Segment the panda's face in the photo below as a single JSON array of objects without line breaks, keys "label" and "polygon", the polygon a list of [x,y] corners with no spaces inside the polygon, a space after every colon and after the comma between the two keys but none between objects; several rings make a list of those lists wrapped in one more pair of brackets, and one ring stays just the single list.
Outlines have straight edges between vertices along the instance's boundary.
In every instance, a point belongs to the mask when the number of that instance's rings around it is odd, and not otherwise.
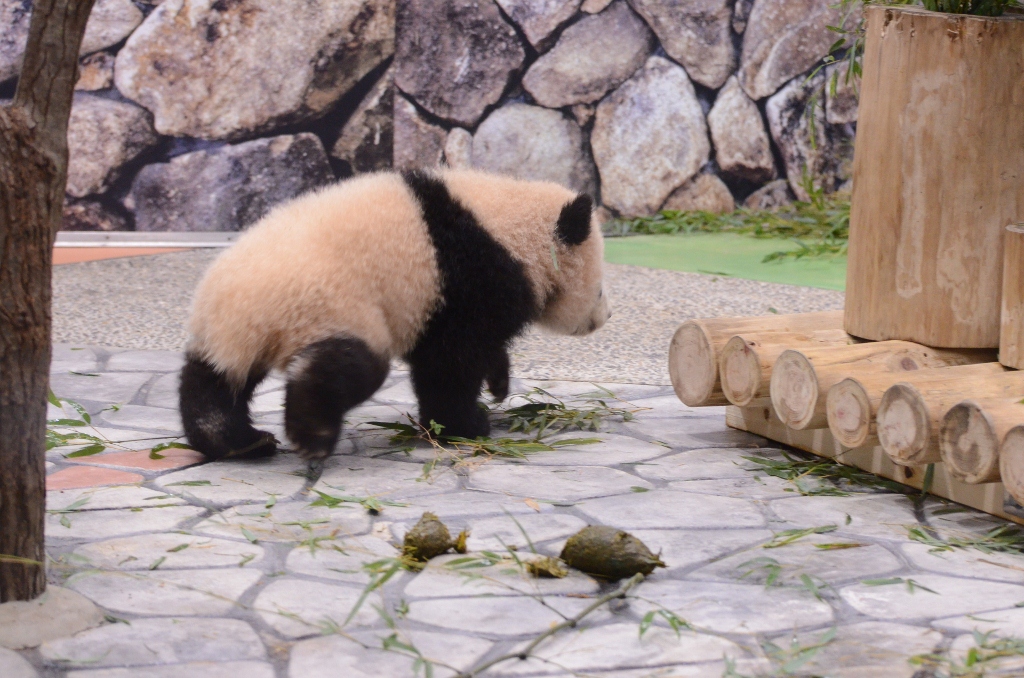
[{"label": "panda's face", "polygon": [[578,336],[588,334],[602,327],[611,315],[609,299],[603,285],[603,240],[599,226],[591,215],[591,203],[588,197],[582,196],[563,208],[556,227],[555,254],[559,264],[555,277],[555,287],[549,295],[538,322],[541,326],[558,333]]}]

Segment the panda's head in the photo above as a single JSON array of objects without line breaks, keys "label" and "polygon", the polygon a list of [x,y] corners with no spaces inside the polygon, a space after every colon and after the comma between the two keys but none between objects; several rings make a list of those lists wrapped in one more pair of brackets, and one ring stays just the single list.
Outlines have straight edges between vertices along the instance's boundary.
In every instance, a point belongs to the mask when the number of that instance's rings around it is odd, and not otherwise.
[{"label": "panda's head", "polygon": [[546,298],[537,323],[546,329],[563,334],[576,335],[588,334],[603,326],[611,315],[608,296],[603,287],[603,236],[594,216],[592,200],[588,195],[582,194],[561,206],[554,229],[551,253],[554,270],[552,278],[553,286]]}]

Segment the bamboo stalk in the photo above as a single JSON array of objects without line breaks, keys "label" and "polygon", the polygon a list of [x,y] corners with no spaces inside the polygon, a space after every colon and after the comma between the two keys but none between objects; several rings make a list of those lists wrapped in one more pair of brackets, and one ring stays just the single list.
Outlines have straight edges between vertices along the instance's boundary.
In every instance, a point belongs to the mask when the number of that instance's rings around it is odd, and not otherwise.
[{"label": "bamboo stalk", "polygon": [[1000,447],[999,454],[1000,473],[1002,482],[1008,493],[1019,503],[1024,505],[1024,426],[1016,426],[1009,431],[1004,438]]},{"label": "bamboo stalk", "polygon": [[1003,275],[1001,313],[1000,349],[999,359],[1004,365],[1017,369],[1024,369],[1024,224],[1018,224],[1007,228],[1005,240],[1005,253]]},{"label": "bamboo stalk", "polygon": [[1006,434],[1017,425],[1024,425],[1024,405],[1019,397],[1012,398],[965,400],[953,406],[943,417],[939,433],[939,447],[942,459],[946,463],[948,472],[954,477],[971,484],[1000,481],[999,448]]},{"label": "bamboo stalk", "polygon": [[756,399],[769,397],[769,387],[772,366],[781,353],[789,348],[835,346],[852,344],[857,341],[843,330],[837,329],[803,333],[749,333],[733,336],[722,349],[719,361],[719,369],[721,388],[729,402],[738,406],[748,406]]},{"label": "bamboo stalk", "polygon": [[675,392],[684,403],[692,407],[728,404],[721,389],[718,366],[721,350],[732,336],[746,332],[776,331],[785,332],[810,332],[818,330],[841,329],[844,315],[841,311],[830,311],[804,314],[776,315],[757,317],[690,320],[683,323],[674,334],[669,351],[669,373]]},{"label": "bamboo stalk", "polygon": [[792,349],[782,352],[772,368],[770,383],[770,398],[780,419],[789,427],[797,430],[827,427],[826,398],[830,388],[850,375],[915,371],[921,369],[993,361],[992,351],[934,349],[910,342],[898,341],[884,341],[812,349],[796,350]]},{"label": "bamboo stalk", "polygon": [[896,384],[886,391],[879,404],[877,414],[877,430],[881,447],[895,463],[907,466],[943,461],[938,444],[942,419],[950,409],[969,395],[979,398],[1024,396],[1024,372],[1008,371],[1002,374],[985,377],[959,378],[954,377],[929,383],[914,384],[905,382]]},{"label": "bamboo stalk", "polygon": [[884,373],[849,376],[830,388],[826,398],[826,413],[829,428],[835,438],[844,446],[854,448],[864,445],[877,432],[876,419],[878,407],[886,390],[899,382],[919,383],[954,378],[986,377],[1005,373],[1006,369],[998,363],[990,362],[970,365],[925,369],[915,372]]}]

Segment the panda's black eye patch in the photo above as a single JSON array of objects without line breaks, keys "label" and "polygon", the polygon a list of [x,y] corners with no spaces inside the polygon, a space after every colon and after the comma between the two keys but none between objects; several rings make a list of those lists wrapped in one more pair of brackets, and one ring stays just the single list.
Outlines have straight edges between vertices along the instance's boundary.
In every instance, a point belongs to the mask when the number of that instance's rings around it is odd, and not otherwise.
[{"label": "panda's black eye patch", "polygon": [[559,240],[565,244],[572,246],[581,244],[589,237],[591,225],[591,218],[593,206],[592,200],[589,195],[581,194],[562,208],[557,222],[556,233]]}]

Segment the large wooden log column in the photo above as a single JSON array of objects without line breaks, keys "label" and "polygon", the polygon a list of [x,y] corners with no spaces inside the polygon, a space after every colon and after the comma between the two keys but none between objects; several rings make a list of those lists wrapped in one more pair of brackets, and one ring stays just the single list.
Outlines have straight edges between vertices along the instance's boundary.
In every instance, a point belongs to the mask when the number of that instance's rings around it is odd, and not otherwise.
[{"label": "large wooden log column", "polygon": [[1024,221],[1024,76],[1024,17],[1015,14],[994,18],[934,13],[920,8],[866,5],[867,29],[855,156],[844,327],[851,335],[872,340],[904,339],[935,347],[994,348],[999,345],[1004,233],[1009,224]]},{"label": "large wooden log column", "polygon": [[1002,364],[1017,369],[1024,369],[1024,224],[1016,224],[1006,229],[1001,311],[1001,325],[999,359]]}]

